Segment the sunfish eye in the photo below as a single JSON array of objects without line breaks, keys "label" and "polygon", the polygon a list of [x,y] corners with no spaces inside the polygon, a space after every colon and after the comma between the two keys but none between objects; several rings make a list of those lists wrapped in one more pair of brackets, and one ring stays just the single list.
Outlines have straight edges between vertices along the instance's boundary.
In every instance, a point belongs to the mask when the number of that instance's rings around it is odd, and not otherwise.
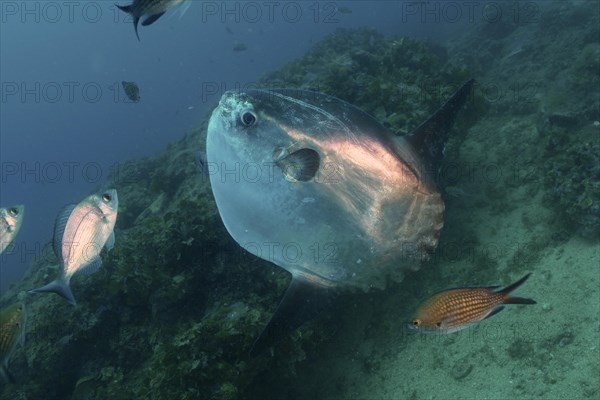
[{"label": "sunfish eye", "polygon": [[9,213],[13,216],[17,216],[19,213],[18,209],[16,208],[11,208],[10,210],[9,208]]},{"label": "sunfish eye", "polygon": [[252,126],[256,123],[257,119],[257,117],[255,113],[249,110],[246,110],[242,112],[240,116],[240,120],[243,126],[248,127]]},{"label": "sunfish eye", "polygon": [[412,321],[413,326],[419,326],[421,323],[422,322],[418,319],[416,319]]},{"label": "sunfish eye", "polygon": [[102,195],[104,196],[102,197],[105,202],[110,202],[112,200],[112,196],[111,198],[110,194],[106,193]]},{"label": "sunfish eye", "polygon": [[436,324],[437,327],[441,327],[442,323],[441,321],[438,321]]}]

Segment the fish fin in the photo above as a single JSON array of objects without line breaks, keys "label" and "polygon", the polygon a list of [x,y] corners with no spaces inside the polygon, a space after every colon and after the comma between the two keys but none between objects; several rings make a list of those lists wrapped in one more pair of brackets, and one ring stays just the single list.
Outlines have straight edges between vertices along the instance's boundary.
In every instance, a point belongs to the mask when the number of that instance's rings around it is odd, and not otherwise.
[{"label": "fish fin", "polygon": [[56,255],[61,263],[63,262],[62,255],[62,242],[64,234],[65,229],[70,216],[77,204],[69,204],[62,209],[58,214],[55,220],[53,238],[53,249]]},{"label": "fish fin", "polygon": [[180,19],[186,14],[193,2],[191,1],[193,0],[184,0],[184,2],[180,5],[178,10],[177,11],[178,14]]},{"label": "fish fin", "polygon": [[139,36],[138,27],[138,22],[139,24],[140,17],[134,17],[133,20],[134,28],[138,41],[141,41]]},{"label": "fish fin", "polygon": [[108,251],[112,250],[114,248],[115,242],[115,235],[113,230],[108,238],[106,243],[105,246]]},{"label": "fish fin", "polygon": [[14,378],[9,372],[6,365],[0,364],[0,374],[5,381],[9,383],[14,384],[16,383]]},{"label": "fish fin", "polygon": [[76,305],[76,301],[70,288],[69,283],[61,279],[56,279],[48,284],[39,288],[29,290],[29,293],[33,293],[52,292],[56,293],[64,298],[72,305]]},{"label": "fish fin", "polygon": [[336,296],[336,290],[316,285],[303,278],[298,277],[294,277],[282,300],[274,314],[253,345],[250,354],[253,357],[260,354],[280,341],[297,328],[309,320],[316,318],[322,311],[330,305]]},{"label": "fish fin", "polygon": [[294,182],[298,181],[305,182],[315,177],[320,167],[320,156],[314,149],[304,148],[293,152],[275,161],[276,165],[281,169],[286,179]]},{"label": "fish fin", "polygon": [[89,275],[94,273],[99,270],[102,265],[102,259],[98,256],[96,256],[87,264],[80,269],[77,273],[79,276],[79,274],[84,275]]},{"label": "fish fin", "polygon": [[115,6],[126,13],[131,15],[133,18],[134,29],[138,40],[139,42],[140,40],[138,32],[138,25],[140,18],[139,16],[134,16],[133,8],[133,4],[124,6],[122,6],[115,4]]},{"label": "fish fin", "polygon": [[129,5],[122,6],[120,5],[115,4],[115,6],[126,13],[131,14],[133,14],[133,4]]},{"label": "fish fin", "polygon": [[472,90],[475,81],[472,79],[462,85],[452,96],[449,100],[423,123],[405,138],[411,145],[414,151],[418,154],[423,162],[427,172],[433,172],[437,173],[439,169],[447,140],[455,119],[458,112],[463,106]]},{"label": "fish fin", "polygon": [[489,318],[497,314],[505,308],[504,306],[500,306],[493,309],[487,316],[483,318],[484,320]]},{"label": "fish fin", "polygon": [[497,292],[498,293],[503,293],[506,297],[502,304],[537,304],[537,302],[532,299],[525,298],[519,297],[514,297],[508,296],[510,292],[514,291],[526,281],[530,277],[531,273],[529,273],[522,278],[512,284]]},{"label": "fish fin", "polygon": [[504,304],[537,304],[537,302],[536,301],[532,299],[519,297],[515,297],[511,296],[511,297],[506,298],[503,303]]},{"label": "fish fin", "polygon": [[165,14],[165,12],[160,12],[162,13],[155,14],[148,17],[142,22],[142,26],[147,26],[152,24],[158,20],[161,16]]}]

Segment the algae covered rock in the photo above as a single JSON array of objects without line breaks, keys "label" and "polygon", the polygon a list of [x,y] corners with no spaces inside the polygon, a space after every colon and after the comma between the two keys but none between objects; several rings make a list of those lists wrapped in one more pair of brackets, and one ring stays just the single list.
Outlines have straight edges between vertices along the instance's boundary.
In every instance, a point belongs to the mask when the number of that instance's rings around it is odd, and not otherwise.
[{"label": "algae covered rock", "polygon": [[[24,351],[16,352],[13,365],[19,384],[18,390],[28,398],[177,399],[232,399],[264,396],[270,389],[261,382],[267,371],[277,371],[280,376],[294,377],[297,366],[325,340],[331,337],[326,325],[318,322],[310,323],[279,344],[273,352],[253,359],[248,354],[250,347],[272,314],[290,279],[284,271],[245,252],[230,238],[221,221],[207,179],[198,162],[198,153],[204,146],[206,127],[205,120],[197,129],[171,145],[160,155],[126,163],[115,171],[106,184],[119,190],[120,209],[116,227],[116,247],[104,257],[104,266],[97,274],[73,278],[73,290],[80,301],[76,307],[67,307],[58,296],[30,296],[29,332],[33,332]],[[356,30],[338,30],[319,43],[303,57],[264,77],[261,84],[315,89],[342,98],[371,113],[394,131],[411,131],[469,76],[467,72],[447,65],[443,48],[406,38],[387,38],[373,30]],[[10,302],[19,290],[36,287],[56,273],[51,266],[57,261],[50,251],[48,258],[33,265],[22,282],[6,294],[2,302]],[[2,386],[0,399],[13,399],[17,388]]]}]

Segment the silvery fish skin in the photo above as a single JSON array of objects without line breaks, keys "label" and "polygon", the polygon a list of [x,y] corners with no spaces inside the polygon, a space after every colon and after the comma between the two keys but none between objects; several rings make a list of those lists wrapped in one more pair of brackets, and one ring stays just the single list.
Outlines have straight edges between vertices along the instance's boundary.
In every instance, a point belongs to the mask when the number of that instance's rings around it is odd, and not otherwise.
[{"label": "silvery fish skin", "polygon": [[24,215],[24,205],[11,206],[13,207],[0,208],[0,254],[4,252],[17,235],[21,227]]},{"label": "silvery fish skin", "polygon": [[100,193],[91,195],[78,204],[66,207],[57,218],[54,230],[54,250],[61,263],[61,272],[59,277],[48,285],[29,291],[33,293],[46,292],[54,292],[62,296],[75,306],[75,301],[69,285],[71,277],[81,271],[88,273],[92,273],[98,270],[101,264],[100,252],[105,245],[109,251],[114,245],[114,226],[116,222],[118,209],[118,199],[116,190],[112,189]]},{"label": "silvery fish skin", "polygon": [[[276,240],[280,245],[280,251],[272,251],[270,260],[291,273],[324,286],[351,286],[367,290],[372,287],[383,288],[387,277],[401,278],[402,270],[416,268],[428,254],[427,250],[435,247],[443,221],[444,206],[440,194],[427,178],[420,175],[421,165],[402,138],[393,138],[389,132],[366,114],[339,100],[318,93],[298,91],[265,91],[256,90],[243,93],[229,92],[223,96],[209,123],[207,143],[207,160],[219,169],[209,177],[222,219],[229,232],[240,245],[259,257],[266,253],[265,244]],[[309,149],[316,152],[321,167],[313,179],[303,182],[295,181],[277,161],[302,149]],[[256,114],[256,126],[246,127],[238,121],[245,112]],[[303,257],[297,257],[282,250],[285,245],[296,247]],[[245,168],[247,174],[261,174],[258,178],[241,176]],[[335,115],[322,107],[340,108]],[[226,173],[239,168],[239,177]]]},{"label": "silvery fish skin", "polygon": [[331,301],[338,289],[357,289],[384,288],[388,279],[401,280],[404,271],[417,269],[435,250],[443,223],[444,204],[434,179],[440,164],[445,144],[457,113],[465,103],[474,83],[470,79],[435,113],[412,133],[404,137],[396,136],[363,111],[337,98],[316,92],[290,89],[231,91],[224,94],[209,121],[206,146],[211,186],[222,219],[229,233],[246,250],[287,270],[292,274],[292,282],[274,316],[255,343],[251,353],[258,354],[305,321],[315,316]]},{"label": "silvery fish skin", "polygon": [[26,312],[24,304],[20,303],[15,303],[0,310],[0,373],[5,381],[14,382],[14,380],[8,372],[8,368],[10,360],[18,344],[24,345],[26,320]]},{"label": "silvery fish skin", "polygon": [[[140,40],[138,32],[138,25],[140,18],[146,16],[147,18],[142,22],[142,26],[146,26],[150,25],[160,18],[164,13],[170,9],[183,3],[186,3],[185,10],[192,3],[188,0],[134,0],[132,4],[125,6],[116,5],[119,9],[131,15],[133,19],[134,27],[137,38]],[[184,10],[182,14],[186,11]]]}]

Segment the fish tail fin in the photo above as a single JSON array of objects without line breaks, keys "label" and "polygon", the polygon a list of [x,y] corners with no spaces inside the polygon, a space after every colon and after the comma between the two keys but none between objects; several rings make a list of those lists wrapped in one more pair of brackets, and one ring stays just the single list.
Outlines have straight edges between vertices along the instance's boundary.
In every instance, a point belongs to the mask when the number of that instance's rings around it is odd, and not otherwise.
[{"label": "fish tail fin", "polygon": [[122,6],[120,5],[115,4],[115,6],[126,13],[131,14],[133,13],[133,4],[129,5]]},{"label": "fish tail fin", "polygon": [[42,287],[30,290],[29,293],[53,292],[58,294],[64,298],[72,305],[76,305],[76,301],[70,288],[69,283],[59,278]]},{"label": "fish tail fin", "polygon": [[138,25],[140,18],[138,17],[134,17],[134,22],[133,20],[134,26],[134,28],[138,41],[141,41],[139,36],[138,29]]},{"label": "fish tail fin", "polygon": [[9,372],[6,366],[2,364],[0,364],[0,376],[7,382],[13,384],[15,384],[15,380],[14,378]]},{"label": "fish tail fin", "polygon": [[529,273],[522,278],[498,292],[504,294],[506,297],[502,304],[537,304],[537,302],[532,299],[519,297],[509,296],[509,293],[515,290],[525,282],[529,277],[532,273]]},{"label": "fish tail fin", "polygon": [[138,41],[140,41],[140,38],[138,32],[138,25],[140,18],[139,16],[134,16],[133,8],[133,4],[123,6],[115,4],[115,6],[124,12],[131,15],[133,18],[134,29],[137,37]]},{"label": "fish tail fin", "polygon": [[277,343],[305,322],[318,316],[324,308],[330,304],[335,297],[335,290],[328,288],[316,285],[302,278],[294,277],[286,292],[283,299],[269,322],[253,345],[250,354],[253,357],[258,355]]}]

